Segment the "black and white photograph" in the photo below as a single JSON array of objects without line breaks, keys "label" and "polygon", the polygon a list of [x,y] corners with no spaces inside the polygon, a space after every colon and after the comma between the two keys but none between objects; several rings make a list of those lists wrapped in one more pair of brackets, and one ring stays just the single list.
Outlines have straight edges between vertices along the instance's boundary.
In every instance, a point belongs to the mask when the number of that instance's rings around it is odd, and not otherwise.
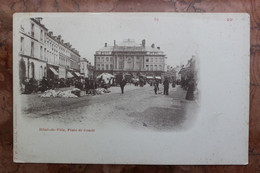
[{"label": "black and white photograph", "polygon": [[249,88],[249,17],[245,14],[185,14],[163,13],[16,13],[14,17],[14,66],[14,162],[57,163],[100,163],[133,164],[247,164],[248,126],[248,120],[249,102],[248,98]]}]

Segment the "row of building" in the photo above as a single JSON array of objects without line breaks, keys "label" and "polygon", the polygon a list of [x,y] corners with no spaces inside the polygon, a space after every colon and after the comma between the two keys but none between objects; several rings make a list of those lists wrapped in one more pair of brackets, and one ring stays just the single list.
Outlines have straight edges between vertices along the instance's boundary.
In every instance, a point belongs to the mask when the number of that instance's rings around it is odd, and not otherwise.
[{"label": "row of building", "polygon": [[118,45],[114,39],[114,45],[109,45],[105,42],[104,47],[94,53],[94,66],[85,58],[81,57],[78,50],[77,50],[71,46],[70,42],[65,42],[61,36],[62,35],[55,36],[52,31],[49,31],[42,22],[42,18],[38,17],[39,18],[29,18],[22,21],[19,31],[20,43],[19,58],[20,56],[19,67],[20,81],[22,82],[28,79],[33,79],[39,82],[44,77],[49,80],[67,79],[80,77],[87,78],[94,78],[98,75],[105,72],[115,75],[130,75],[131,77],[148,76],[162,76],[165,72],[166,60],[166,56],[162,50],[154,44],[147,46],[145,39],[141,43],[137,43],[133,40],[127,39],[120,43]]},{"label": "row of building", "polygon": [[80,77],[89,78],[93,78],[93,74],[94,68],[88,60],[80,56],[79,51],[72,47],[71,42],[65,42],[60,35],[54,37],[53,32],[49,31],[41,22],[42,18],[38,18],[32,18],[22,21],[19,31],[20,41],[20,47],[19,54],[20,58],[19,67],[20,81],[24,81],[26,79],[31,79],[40,80],[44,77],[48,79],[56,80],[61,78],[66,79]]},{"label": "row of building", "polygon": [[134,41],[135,40],[127,39],[121,43],[117,44],[115,40],[113,45],[108,45],[106,42],[100,50],[96,51],[94,55],[95,69],[95,75],[97,75],[105,72],[110,73],[114,75],[123,74],[130,75],[134,77],[143,76],[160,76],[164,73],[165,69],[165,64],[166,56],[163,51],[159,47],[155,47],[155,43],[150,46],[146,46],[146,41],[144,40],[139,44]]},{"label": "row of building", "polygon": [[192,79],[197,80],[197,75],[198,69],[196,59],[197,59],[196,56],[193,55],[187,62],[185,65],[177,66],[175,67],[167,66],[167,70],[164,75],[164,76],[168,77],[171,81],[183,81]]}]

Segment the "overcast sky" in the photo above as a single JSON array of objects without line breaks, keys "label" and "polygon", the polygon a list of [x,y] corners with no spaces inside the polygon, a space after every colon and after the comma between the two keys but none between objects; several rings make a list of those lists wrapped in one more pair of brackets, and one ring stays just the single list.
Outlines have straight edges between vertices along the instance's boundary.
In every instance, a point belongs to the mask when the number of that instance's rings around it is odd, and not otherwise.
[{"label": "overcast sky", "polygon": [[65,42],[70,42],[74,48],[76,48],[80,53],[81,57],[87,58],[90,62],[94,63],[94,53],[105,45],[103,43],[107,43],[112,46],[115,39],[117,43],[119,43],[128,38],[132,39],[141,44],[142,40],[146,39],[146,46],[150,46],[154,43],[156,47],[160,47],[167,57],[167,64],[173,66],[182,64],[186,64],[187,60],[191,58],[192,55],[197,55],[198,51],[195,35],[193,32],[193,22],[187,17],[180,17],[172,15],[159,13],[122,13],[98,14],[76,13],[64,14],[58,13],[49,16],[45,14],[38,17],[43,17],[42,23],[51,31],[53,31],[54,35],[61,35]]}]

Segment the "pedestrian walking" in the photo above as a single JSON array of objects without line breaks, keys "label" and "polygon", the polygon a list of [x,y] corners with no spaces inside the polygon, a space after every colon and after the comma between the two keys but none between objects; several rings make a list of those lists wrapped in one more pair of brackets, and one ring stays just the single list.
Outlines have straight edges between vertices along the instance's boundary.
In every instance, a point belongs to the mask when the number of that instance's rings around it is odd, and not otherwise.
[{"label": "pedestrian walking", "polygon": [[163,83],[164,87],[164,95],[168,95],[169,86],[169,82],[167,78],[166,78]]},{"label": "pedestrian walking", "polygon": [[159,89],[158,85],[159,85],[157,81],[155,79],[154,84],[154,91],[156,95],[157,93],[157,92]]},{"label": "pedestrian walking", "polygon": [[157,80],[155,80],[157,88],[157,91],[159,91],[159,81]]},{"label": "pedestrian walking", "polygon": [[126,84],[126,83],[125,79],[121,79],[123,80],[120,82],[121,93],[123,94],[124,92],[124,88]]}]

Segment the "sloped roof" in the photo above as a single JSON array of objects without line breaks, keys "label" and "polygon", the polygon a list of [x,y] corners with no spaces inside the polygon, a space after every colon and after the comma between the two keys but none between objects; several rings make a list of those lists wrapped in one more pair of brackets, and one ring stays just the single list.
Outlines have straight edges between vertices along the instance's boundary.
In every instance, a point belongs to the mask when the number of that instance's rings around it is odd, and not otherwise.
[{"label": "sloped roof", "polygon": [[117,45],[120,47],[140,47],[141,45],[142,44],[138,44],[134,41],[136,40],[126,39],[128,40],[125,40],[119,44]]},{"label": "sloped roof", "polygon": [[106,46],[108,47],[103,47],[97,51],[113,51],[113,46]]},{"label": "sloped roof", "polygon": [[142,44],[139,44],[135,42],[136,41],[131,39],[127,39],[122,42],[114,46],[107,46],[103,47],[97,51],[110,52],[114,51],[117,52],[149,52],[155,52],[163,54],[163,51],[155,47],[147,46],[143,47]]},{"label": "sloped roof", "polygon": [[155,48],[148,46],[146,48],[145,46],[145,51],[150,52],[159,52],[163,53],[163,51],[159,50],[160,49],[153,47]]}]

